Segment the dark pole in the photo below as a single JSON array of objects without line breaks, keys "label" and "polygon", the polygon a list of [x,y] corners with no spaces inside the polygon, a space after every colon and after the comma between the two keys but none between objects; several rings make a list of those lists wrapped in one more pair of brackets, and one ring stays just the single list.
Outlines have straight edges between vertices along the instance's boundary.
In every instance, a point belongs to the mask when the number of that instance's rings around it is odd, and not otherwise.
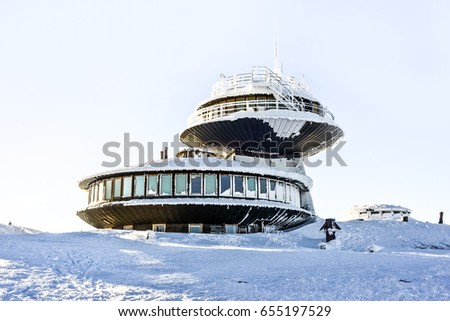
[{"label": "dark pole", "polygon": [[444,213],[441,211],[439,214],[439,220],[438,224],[443,224],[443,217]]},{"label": "dark pole", "polygon": [[325,219],[325,221],[323,225],[320,230],[324,230],[326,235],[326,242],[329,242],[335,239],[337,237],[335,236],[336,230],[341,230],[341,229],[335,221],[335,219],[329,218],[327,219]]}]

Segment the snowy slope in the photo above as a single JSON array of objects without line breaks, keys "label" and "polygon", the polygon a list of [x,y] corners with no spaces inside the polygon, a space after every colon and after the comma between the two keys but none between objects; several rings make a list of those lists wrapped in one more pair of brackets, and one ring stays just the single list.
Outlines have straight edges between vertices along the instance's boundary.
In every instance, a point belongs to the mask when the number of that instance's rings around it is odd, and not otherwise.
[{"label": "snowy slope", "polygon": [[338,222],[342,228],[334,242],[328,244],[326,250],[318,249],[324,235],[318,231],[323,222],[319,221],[293,232],[273,234],[223,235],[162,233],[127,231],[102,231],[56,234],[45,233],[31,234],[0,234],[0,300],[450,300],[450,226],[419,222],[369,221]]},{"label": "snowy slope", "polygon": [[0,224],[0,235],[9,234],[32,234],[39,233],[41,232],[33,229],[15,226],[13,225],[8,225]]}]

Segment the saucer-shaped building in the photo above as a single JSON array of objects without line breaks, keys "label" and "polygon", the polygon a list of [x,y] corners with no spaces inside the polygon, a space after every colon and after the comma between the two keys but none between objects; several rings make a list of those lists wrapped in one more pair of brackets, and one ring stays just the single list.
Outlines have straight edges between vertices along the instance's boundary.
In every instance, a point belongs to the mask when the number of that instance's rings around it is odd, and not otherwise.
[{"label": "saucer-shaped building", "polygon": [[310,193],[312,181],[305,173],[302,158],[317,153],[333,144],[343,136],[343,132],[335,122],[333,114],[319,103],[311,94],[308,88],[291,77],[286,78],[264,67],[254,67],[251,72],[230,77],[223,77],[213,88],[211,97],[200,104],[189,118],[187,127],[180,135],[181,141],[189,147],[180,152],[172,159],[167,159],[166,155],[160,160],[133,167],[122,168],[89,176],[79,182],[79,187],[89,192],[87,207],[77,213],[80,218],[97,228],[149,230],[172,232],[245,233],[273,230],[290,230],[315,221],[316,217]]}]

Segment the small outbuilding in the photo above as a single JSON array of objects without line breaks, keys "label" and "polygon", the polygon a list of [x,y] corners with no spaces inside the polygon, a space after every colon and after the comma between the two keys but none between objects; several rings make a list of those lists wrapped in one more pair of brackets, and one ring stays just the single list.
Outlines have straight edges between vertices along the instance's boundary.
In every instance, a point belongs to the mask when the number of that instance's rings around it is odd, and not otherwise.
[{"label": "small outbuilding", "polygon": [[356,219],[363,220],[391,220],[408,221],[411,213],[410,209],[403,207],[394,205],[380,204],[376,204],[372,205],[356,205],[351,208],[345,212],[346,219],[352,220]]}]

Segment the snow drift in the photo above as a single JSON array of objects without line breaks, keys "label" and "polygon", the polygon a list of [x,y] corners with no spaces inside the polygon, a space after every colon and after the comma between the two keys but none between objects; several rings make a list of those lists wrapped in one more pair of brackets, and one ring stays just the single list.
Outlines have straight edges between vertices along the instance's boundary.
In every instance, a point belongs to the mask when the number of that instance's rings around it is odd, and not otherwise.
[{"label": "snow drift", "polygon": [[6,225],[0,224],[0,235],[11,234],[33,234],[40,233],[40,231],[28,228],[20,227],[12,225]]},{"label": "snow drift", "polygon": [[336,240],[327,244],[326,250],[319,250],[325,234],[319,231],[322,220],[289,233],[235,235],[185,234],[106,230],[87,232],[55,234],[47,233],[23,234],[23,230],[0,224],[0,300],[450,300],[450,226],[433,224],[410,220],[410,222],[382,221],[360,221],[338,222],[342,229],[338,231]]}]

